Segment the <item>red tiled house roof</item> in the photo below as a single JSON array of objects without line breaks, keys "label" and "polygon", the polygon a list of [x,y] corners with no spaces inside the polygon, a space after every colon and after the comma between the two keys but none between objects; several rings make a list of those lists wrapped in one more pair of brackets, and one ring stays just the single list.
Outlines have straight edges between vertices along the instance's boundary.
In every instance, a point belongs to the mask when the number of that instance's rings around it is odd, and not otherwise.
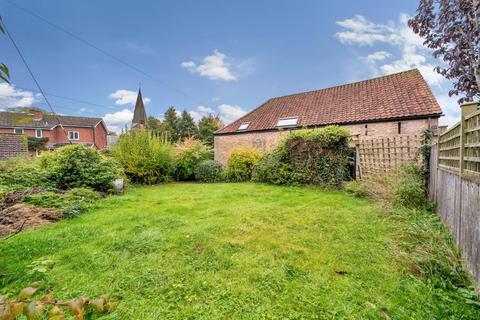
[{"label": "red tiled house roof", "polygon": [[[393,120],[438,117],[442,116],[442,111],[424,79],[417,69],[330,88],[273,98],[231,124],[216,132],[217,135],[223,134],[270,130],[278,129],[277,124],[279,118],[298,117],[297,127],[310,127],[334,124],[346,124],[361,123],[385,120]],[[239,126],[244,123],[249,123],[248,129],[239,131]]]}]

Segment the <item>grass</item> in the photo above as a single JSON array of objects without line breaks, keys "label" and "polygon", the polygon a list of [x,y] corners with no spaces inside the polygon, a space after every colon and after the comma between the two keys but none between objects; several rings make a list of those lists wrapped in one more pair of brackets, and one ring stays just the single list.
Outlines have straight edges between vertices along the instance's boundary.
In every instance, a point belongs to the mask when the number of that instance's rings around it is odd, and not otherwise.
[{"label": "grass", "polygon": [[[391,219],[383,214],[369,201],[341,193],[310,188],[269,186],[256,184],[169,184],[152,187],[134,187],[123,196],[104,199],[92,211],[77,218],[62,221],[47,227],[24,232],[0,243],[0,294],[14,294],[32,281],[41,280],[54,287],[56,297],[69,298],[81,295],[98,296],[103,293],[123,297],[117,310],[103,319],[479,319],[480,309],[449,289],[441,288],[408,273],[397,258],[398,231],[408,223],[401,219]],[[53,268],[45,274],[30,275],[28,265],[43,256],[55,262]]]}]

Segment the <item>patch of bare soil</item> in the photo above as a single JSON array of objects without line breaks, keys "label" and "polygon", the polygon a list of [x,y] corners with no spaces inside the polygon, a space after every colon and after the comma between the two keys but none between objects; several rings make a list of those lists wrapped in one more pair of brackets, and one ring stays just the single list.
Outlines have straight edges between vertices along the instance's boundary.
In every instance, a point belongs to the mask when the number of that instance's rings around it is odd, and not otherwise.
[{"label": "patch of bare soil", "polygon": [[9,207],[4,208],[0,208],[0,237],[27,229],[53,223],[62,217],[62,214],[59,210],[55,209],[38,208],[19,203]]}]

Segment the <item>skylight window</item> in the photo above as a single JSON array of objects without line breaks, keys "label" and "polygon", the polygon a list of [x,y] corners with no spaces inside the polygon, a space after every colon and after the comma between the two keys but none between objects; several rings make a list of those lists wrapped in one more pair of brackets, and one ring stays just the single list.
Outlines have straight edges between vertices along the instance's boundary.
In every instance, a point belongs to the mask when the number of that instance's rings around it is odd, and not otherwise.
[{"label": "skylight window", "polygon": [[293,127],[297,126],[298,122],[298,117],[289,117],[287,118],[280,118],[278,121],[276,126],[279,127]]},{"label": "skylight window", "polygon": [[239,126],[238,130],[247,130],[250,124],[250,122],[245,122],[247,123],[243,123]]}]

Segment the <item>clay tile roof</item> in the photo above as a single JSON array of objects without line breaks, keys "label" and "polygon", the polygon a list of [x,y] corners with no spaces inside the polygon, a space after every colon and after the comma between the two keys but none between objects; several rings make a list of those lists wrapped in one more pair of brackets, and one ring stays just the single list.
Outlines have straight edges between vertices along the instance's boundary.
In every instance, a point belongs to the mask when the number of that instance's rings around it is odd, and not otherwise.
[{"label": "clay tile roof", "polygon": [[441,117],[442,111],[424,79],[417,69],[411,70],[372,79],[330,88],[273,98],[231,124],[216,132],[216,134],[236,133],[242,123],[250,123],[247,129],[240,132],[246,132],[277,129],[277,123],[280,118],[298,117],[297,127],[319,126],[333,124],[359,123],[372,121],[429,117]]}]

